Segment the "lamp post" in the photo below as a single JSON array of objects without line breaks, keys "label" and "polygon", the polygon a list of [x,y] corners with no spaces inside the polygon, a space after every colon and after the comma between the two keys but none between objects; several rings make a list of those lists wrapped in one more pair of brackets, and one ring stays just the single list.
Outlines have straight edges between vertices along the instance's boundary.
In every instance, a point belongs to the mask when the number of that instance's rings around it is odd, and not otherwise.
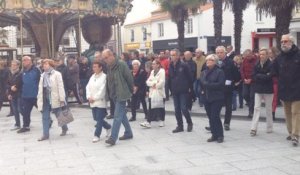
[{"label": "lamp post", "polygon": [[82,30],[81,25],[81,20],[84,16],[84,15],[83,11],[86,10],[87,6],[87,0],[78,0],[78,36],[79,34],[78,39],[78,45],[79,57],[81,57],[81,34]]},{"label": "lamp post", "polygon": [[14,0],[14,7],[16,10],[16,16],[19,17],[20,21],[20,36],[21,52],[21,59],[23,56],[23,17],[22,12],[23,4],[23,0]]}]

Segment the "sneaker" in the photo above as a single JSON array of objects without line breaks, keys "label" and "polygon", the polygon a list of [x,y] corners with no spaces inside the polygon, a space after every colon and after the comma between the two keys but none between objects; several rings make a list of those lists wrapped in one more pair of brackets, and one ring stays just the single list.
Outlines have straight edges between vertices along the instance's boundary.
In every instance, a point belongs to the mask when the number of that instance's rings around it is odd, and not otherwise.
[{"label": "sneaker", "polygon": [[140,123],[140,127],[141,126],[145,128],[151,128],[151,124],[150,123],[146,121],[147,122]]},{"label": "sneaker", "polygon": [[104,142],[112,146],[115,145],[115,142],[111,137]]},{"label": "sneaker", "polygon": [[94,143],[95,143],[100,141],[100,138],[96,136],[95,135],[92,141]]},{"label": "sneaker", "polygon": [[224,127],[225,131],[229,131],[230,129],[230,125],[228,124],[224,124]]},{"label": "sneaker", "polygon": [[107,138],[110,137],[111,133],[111,127],[110,129],[106,129],[106,136]]},{"label": "sneaker", "polygon": [[187,132],[191,132],[193,129],[193,124],[188,124],[187,128]]},{"label": "sneaker", "polygon": [[174,133],[183,132],[184,131],[182,127],[176,127],[172,132]]},{"label": "sneaker", "polygon": [[60,136],[65,136],[66,135],[68,130],[62,130],[62,134],[61,132]]},{"label": "sneaker", "polygon": [[9,129],[12,131],[19,130],[21,128],[18,126],[14,125],[13,128]]},{"label": "sneaker", "polygon": [[159,121],[159,127],[164,127],[165,126],[164,121]]},{"label": "sneaker", "polygon": [[296,146],[294,147],[298,146],[299,141],[298,140],[295,136],[293,139],[292,137],[292,142],[293,146]]},{"label": "sneaker", "polygon": [[106,116],[106,119],[113,119],[115,117],[113,115],[110,115]]},{"label": "sneaker", "polygon": [[288,140],[289,140],[289,141],[293,139],[291,138],[293,137],[289,136],[285,139]]},{"label": "sneaker", "polygon": [[132,139],[133,138],[132,134],[131,136],[124,135],[120,137],[119,136],[119,140],[125,140]]},{"label": "sneaker", "polygon": [[30,130],[30,128],[28,127],[24,127],[20,129],[16,132],[19,133],[29,132]]}]

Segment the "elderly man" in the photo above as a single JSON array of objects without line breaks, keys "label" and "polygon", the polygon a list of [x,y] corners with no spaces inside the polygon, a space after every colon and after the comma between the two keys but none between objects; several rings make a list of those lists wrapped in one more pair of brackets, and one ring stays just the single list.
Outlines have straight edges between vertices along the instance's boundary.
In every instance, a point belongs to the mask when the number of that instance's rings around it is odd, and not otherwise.
[{"label": "elderly man", "polygon": [[192,82],[192,76],[187,64],[181,61],[179,57],[180,53],[179,50],[175,49],[170,52],[171,56],[171,61],[169,69],[169,75],[171,87],[171,91],[173,95],[174,106],[175,110],[175,114],[177,122],[177,126],[173,131],[173,133],[183,132],[184,130],[182,116],[182,113],[186,119],[187,125],[187,132],[191,132],[193,128],[193,125],[191,117],[187,107],[187,97],[190,89],[190,85]]},{"label": "elderly man", "polygon": [[283,102],[286,119],[286,123],[289,134],[286,140],[291,140],[294,146],[298,146],[299,141],[300,129],[300,52],[297,46],[294,44],[293,37],[288,34],[282,36],[281,41],[281,52],[279,56],[274,61],[273,66],[275,75],[278,76],[279,93],[279,97]]},{"label": "elderly man", "polygon": [[192,108],[193,102],[196,101],[196,96],[194,91],[193,84],[194,83],[196,79],[197,67],[196,63],[192,60],[193,55],[192,54],[190,51],[186,51],[184,54],[184,60],[188,66],[191,74],[192,76],[192,81],[190,85],[189,93],[187,102],[187,106],[190,111]]},{"label": "elderly man", "polygon": [[107,65],[108,70],[107,75],[107,91],[109,98],[113,100],[115,104],[114,119],[111,133],[111,137],[104,142],[111,145],[115,145],[119,133],[121,122],[125,129],[124,135],[119,138],[119,140],[123,140],[132,139],[133,135],[128,119],[126,115],[126,101],[131,98],[133,91],[133,78],[131,73],[126,63],[114,57],[112,50],[107,49],[103,51],[102,56],[103,59]]},{"label": "elderly man", "polygon": [[230,130],[230,123],[232,115],[232,100],[233,86],[237,78],[237,74],[239,74],[239,73],[233,62],[230,58],[226,56],[226,50],[224,46],[218,46],[216,49],[216,53],[219,59],[219,67],[224,71],[225,75],[225,80],[224,97],[225,113],[224,128],[226,131]]},{"label": "elderly man", "polygon": [[198,49],[195,50],[195,57],[193,58],[193,62],[194,60],[197,66],[196,76],[196,80],[194,84],[194,89],[196,96],[198,99],[200,107],[204,106],[203,105],[203,104],[200,93],[198,92],[201,92],[200,79],[201,74],[203,65],[204,65],[206,61],[202,51],[199,47]]},{"label": "elderly man", "polygon": [[39,69],[35,66],[33,64],[32,58],[28,56],[24,56],[22,59],[23,67],[22,79],[21,102],[21,113],[23,117],[23,127],[16,132],[18,133],[22,133],[30,131],[30,124],[31,120],[30,119],[33,106],[36,106],[38,89],[38,85],[40,77],[40,73]]}]

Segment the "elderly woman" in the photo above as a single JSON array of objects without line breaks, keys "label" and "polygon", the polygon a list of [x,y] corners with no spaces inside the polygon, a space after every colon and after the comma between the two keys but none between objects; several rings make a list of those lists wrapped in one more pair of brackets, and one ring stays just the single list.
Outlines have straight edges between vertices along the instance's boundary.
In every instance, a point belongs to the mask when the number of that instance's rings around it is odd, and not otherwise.
[{"label": "elderly woman", "polygon": [[145,117],[146,119],[147,117],[147,112],[148,114],[147,107],[145,98],[146,96],[146,86],[147,74],[144,70],[140,68],[141,63],[137,60],[133,60],[132,63],[132,68],[133,66],[132,72],[134,80],[133,94],[131,100],[131,109],[132,117],[128,120],[131,121],[135,121],[136,119],[136,110],[137,104],[138,106],[141,101]]},{"label": "elderly woman", "polygon": [[[38,110],[42,112],[43,136],[37,140],[41,141],[49,139],[49,135],[50,117],[51,109],[55,113],[57,113],[60,109],[61,111],[61,107],[66,105],[65,98],[65,94],[63,82],[61,73],[55,70],[54,69],[54,61],[50,59],[44,59],[42,62],[43,69],[44,71],[42,75],[41,76],[39,83],[38,95],[37,100]],[[62,132],[59,136],[65,136],[67,132],[68,128],[67,125],[63,125],[62,128]]]},{"label": "elderly woman", "polygon": [[259,121],[261,105],[262,99],[264,99],[266,108],[266,115],[267,127],[266,132],[270,134],[273,130],[272,104],[273,96],[273,87],[272,62],[269,60],[268,55],[268,50],[266,49],[261,49],[259,52],[259,62],[257,62],[254,68],[254,72],[252,77],[254,81],[255,102],[254,109],[254,113],[252,121],[250,136],[255,136],[257,132],[258,121]]},{"label": "elderly woman", "polygon": [[217,60],[217,56],[213,54],[212,55],[208,55],[206,58],[206,63],[207,69],[206,69],[201,73],[200,82],[204,103],[205,108],[209,121],[211,131],[212,135],[206,142],[210,142],[217,141],[218,143],[222,143],[224,139],[222,121],[221,123],[220,114],[224,99],[224,95],[225,77],[224,73],[221,69],[216,66]]},{"label": "elderly woman", "polygon": [[149,87],[149,114],[146,122],[139,124],[143,127],[147,128],[151,128],[151,121],[155,121],[158,118],[160,121],[159,126],[162,127],[164,126],[165,116],[164,100],[165,96],[165,71],[161,66],[159,61],[155,59],[152,63],[152,66],[153,70],[152,70],[150,75],[146,82],[148,87]]},{"label": "elderly woman", "polygon": [[107,131],[107,137],[108,137],[110,133],[111,125],[107,123],[104,119],[107,113],[106,110],[107,105],[106,96],[106,75],[103,71],[103,67],[102,63],[98,62],[94,62],[92,66],[93,71],[94,73],[89,80],[89,81],[86,87],[86,96],[92,109],[93,119],[97,122],[93,140],[91,141],[94,143],[100,141],[100,136],[102,131],[102,127],[106,129]]}]

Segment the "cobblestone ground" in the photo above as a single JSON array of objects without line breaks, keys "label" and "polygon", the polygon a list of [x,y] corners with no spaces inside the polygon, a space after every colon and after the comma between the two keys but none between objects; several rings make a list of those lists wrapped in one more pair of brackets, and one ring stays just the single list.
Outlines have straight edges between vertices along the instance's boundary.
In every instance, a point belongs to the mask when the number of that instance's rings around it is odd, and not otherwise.
[{"label": "cobblestone ground", "polygon": [[[191,133],[185,132],[174,134],[170,131],[176,127],[175,117],[169,113],[166,117],[166,127],[159,128],[157,123],[153,123],[152,129],[143,129],[138,124],[143,121],[143,115],[139,113],[136,122],[132,123],[134,139],[126,141],[118,141],[116,145],[112,147],[105,145],[105,136],[101,136],[101,141],[97,143],[92,143],[93,133],[95,123],[92,119],[91,110],[83,108],[71,108],[76,120],[69,125],[68,135],[64,137],[59,137],[60,131],[55,120],[53,127],[50,132],[50,141],[36,142],[42,133],[41,114],[34,109],[32,115],[31,131],[24,134],[19,134],[9,129],[14,125],[13,117],[4,117],[8,112],[7,106],[0,114],[0,175],[104,175],[108,174],[141,175],[155,174],[159,175],[204,174],[252,175],[261,174],[279,175],[284,174],[300,174],[300,148],[292,146],[290,142],[285,139],[287,135],[285,124],[281,122],[275,123],[273,133],[267,135],[265,122],[259,123],[258,135],[250,138],[250,120],[232,120],[231,130],[225,132],[225,142],[221,144],[215,143],[207,143],[206,139],[211,135],[203,129],[209,123],[205,117],[193,117],[194,129]],[[124,132],[122,128],[120,133]]]}]

